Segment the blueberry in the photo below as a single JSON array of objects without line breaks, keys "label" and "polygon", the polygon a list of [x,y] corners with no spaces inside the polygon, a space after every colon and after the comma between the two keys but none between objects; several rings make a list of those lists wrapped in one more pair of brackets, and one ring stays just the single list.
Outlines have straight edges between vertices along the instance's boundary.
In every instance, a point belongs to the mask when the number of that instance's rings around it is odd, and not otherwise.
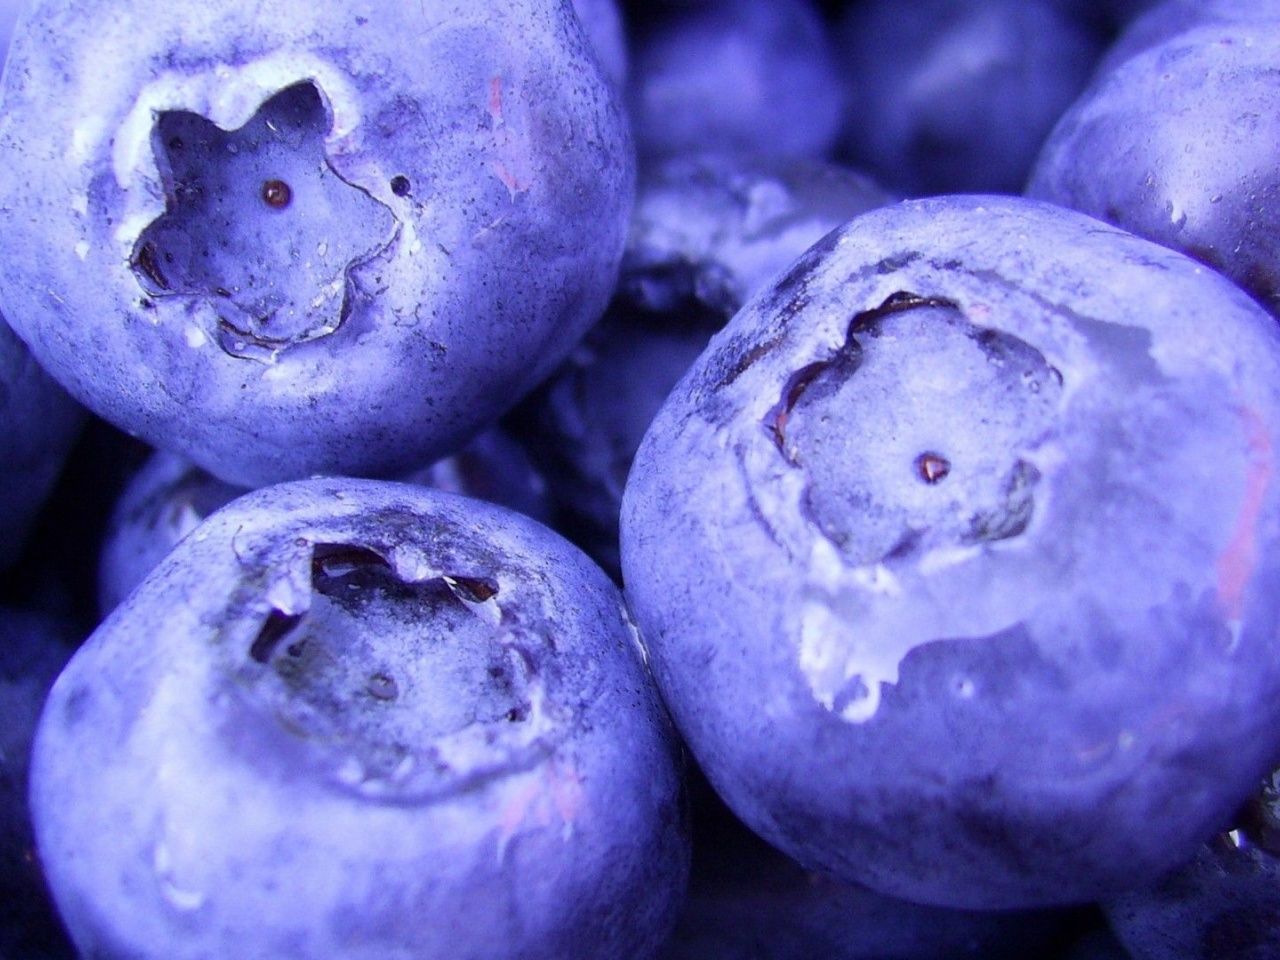
[{"label": "blueberry", "polygon": [[701,154],[673,158],[649,167],[642,175],[632,225],[615,296],[609,310],[556,375],[535,393],[522,412],[525,435],[544,468],[568,530],[608,570],[617,573],[617,525],[622,492],[636,447],[663,399],[711,338],[751,295],[825,234],[858,213],[889,201],[888,195],[867,178],[844,168],[818,161],[743,155]]},{"label": "blueberry", "polygon": [[1184,252],[1228,275],[1274,313],[1280,311],[1280,261],[1277,257],[1280,218],[1272,201],[1280,189],[1271,147],[1280,134],[1275,105],[1280,86],[1274,67],[1280,56],[1280,39],[1271,20],[1240,21],[1197,26],[1142,50],[1100,76],[1061,119],[1044,146],[1027,187],[1028,194],[1077,209]]},{"label": "blueberry", "polygon": [[110,6],[79,0],[36,5],[18,32],[0,102],[0,235],[9,254],[0,265],[0,297],[15,329],[54,377],[103,418],[159,447],[186,456],[228,483],[250,486],[320,473],[396,476],[455,450],[549,374],[603,310],[615,277],[634,191],[634,156],[619,97],[604,77],[569,6],[537,0],[458,6],[437,1],[409,4],[246,2],[216,5],[135,0]]},{"label": "blueberry", "polygon": [[878,894],[860,885],[842,883],[829,876],[810,872],[755,836],[723,808],[695,807],[693,867],[688,902],[662,960],[954,960],[958,957],[1006,960],[1056,956],[1055,948],[1066,940],[1080,910],[1009,911],[955,910],[916,904]]},{"label": "blueberry", "polygon": [[892,189],[912,196],[958,191],[1020,192],[1043,139],[1085,84],[1101,46],[1089,31],[1044,0],[922,0],[906,5],[887,0],[849,5],[840,23],[836,41],[847,94],[842,156]]},{"label": "blueberry", "polygon": [[620,90],[625,89],[629,70],[629,54],[624,19],[617,0],[574,0],[573,5],[576,14],[605,75]]},{"label": "blueberry", "polygon": [[689,860],[675,742],[617,590],[584,556],[542,526],[505,509],[424,488],[374,481],[314,479],[259,489],[216,512],[178,546],[84,644],[55,683],[36,733],[31,794],[37,841],[58,907],[79,950],[87,956],[186,957],[649,957],[667,934],[683,890]]},{"label": "blueberry", "polygon": [[1149,881],[1179,863],[1229,817],[1280,748],[1280,662],[1276,648],[1280,608],[1279,498],[1273,449],[1280,424],[1280,330],[1242,291],[1190,259],[1068,210],[1017,198],[969,196],[910,202],[865,213],[826,238],[736,315],[671,394],[641,443],[624,495],[620,541],[624,583],[664,695],[694,755],[729,806],[754,830],[805,865],[910,900],[960,907],[1015,907],[1083,902]]},{"label": "blueberry", "polygon": [[43,369],[0,316],[0,460],[4,465],[4,483],[0,495],[0,570],[12,565],[21,553],[39,510],[48,497],[84,422],[84,412]]},{"label": "blueberry", "polygon": [[1247,5],[1233,0],[1164,0],[1151,4],[1127,24],[1122,32],[1108,48],[1096,67],[1099,76],[1106,74],[1128,59],[1150,48],[1177,37],[1181,33],[1198,26],[1221,25],[1238,22],[1274,21],[1280,18],[1280,4],[1273,0],[1255,0]]},{"label": "blueberry", "polygon": [[[116,607],[147,575],[177,543],[217,509],[249,490],[222,482],[180,456],[160,451],[136,472],[114,506],[104,537],[98,567],[98,608],[104,615]],[[544,482],[519,444],[504,431],[495,427],[478,434],[464,449],[406,477],[404,481],[498,503],[545,523],[552,519]]]},{"label": "blueberry", "polygon": [[638,146],[644,155],[669,156],[712,149],[816,158],[830,154],[839,134],[842,101],[834,50],[825,24],[814,0],[718,0],[685,6],[675,5],[654,12],[635,34],[628,96]]},{"label": "blueberry", "polygon": [[1269,775],[1242,809],[1233,826],[1203,845],[1191,861],[1150,886],[1124,894],[1104,906],[1114,931],[1135,960],[1223,960],[1275,956],[1280,950],[1280,770]]}]

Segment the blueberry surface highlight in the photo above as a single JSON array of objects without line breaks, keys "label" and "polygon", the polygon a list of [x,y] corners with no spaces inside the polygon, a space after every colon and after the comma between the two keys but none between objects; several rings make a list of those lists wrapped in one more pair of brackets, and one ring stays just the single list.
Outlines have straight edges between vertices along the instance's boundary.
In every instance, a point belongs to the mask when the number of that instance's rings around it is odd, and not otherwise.
[{"label": "blueberry surface highlight", "polygon": [[1191,259],[1066,209],[1014,197],[950,196],[870,210],[820,241],[737,313],[674,389],[641,441],[623,497],[621,534],[622,578],[661,688],[688,745],[715,789],[752,829],[809,868],[920,903],[982,909],[1078,904],[1152,880],[1184,860],[1233,814],[1277,752],[1280,488],[1274,483],[1280,412],[1280,337],[1273,320],[1240,290]]}]

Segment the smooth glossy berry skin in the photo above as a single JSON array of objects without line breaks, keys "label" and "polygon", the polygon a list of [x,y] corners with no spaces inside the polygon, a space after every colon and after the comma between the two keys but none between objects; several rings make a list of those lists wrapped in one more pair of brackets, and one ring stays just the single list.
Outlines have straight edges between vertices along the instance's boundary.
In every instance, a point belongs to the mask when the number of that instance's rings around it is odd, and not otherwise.
[{"label": "smooth glossy berry skin", "polygon": [[1280,86],[1274,67],[1280,56],[1280,36],[1274,19],[1258,18],[1198,25],[1144,48],[1098,76],[1057,125],[1042,150],[1026,188],[1026,194],[1076,209],[1188,254],[1229,276],[1275,314],[1280,312],[1280,219],[1275,201],[1280,188],[1272,147],[1280,136],[1280,116],[1274,108]]},{"label": "smooth glossy berry skin", "polygon": [[0,103],[0,238],[9,252],[0,268],[0,299],[19,333],[50,372],[93,411],[152,444],[187,456],[225,481],[246,487],[319,473],[395,476],[457,449],[548,374],[602,311],[614,280],[633,197],[634,161],[626,118],[570,7],[545,0],[472,4],[442,0],[411,4],[248,2],[215,5],[138,0],[110,6],[84,0],[48,0],[33,7],[18,34]]},{"label": "smooth glossy berry skin", "polygon": [[[718,334],[657,415],[638,452],[623,500],[621,554],[626,591],[672,714],[709,780],[748,826],[805,864],[910,900],[983,909],[1085,901],[1150,880],[1178,864],[1230,816],[1279,749],[1280,487],[1275,481],[1280,420],[1280,330],[1242,291],[1190,259],[1068,210],[1011,197],[965,196],[904,203],[865,214],[817,245]],[[936,485],[921,481],[915,459],[927,451],[947,457],[952,469]]]},{"label": "smooth glossy berry skin", "polygon": [[219,510],[182,542],[84,644],[58,679],[42,714],[34,751],[31,797],[37,840],[59,909],[78,948],[88,957],[180,959],[215,956],[341,960],[377,956],[523,958],[652,957],[674,921],[689,865],[675,736],[657,696],[618,591],[586,557],[539,524],[496,506],[400,483],[317,479],[264,488]]}]

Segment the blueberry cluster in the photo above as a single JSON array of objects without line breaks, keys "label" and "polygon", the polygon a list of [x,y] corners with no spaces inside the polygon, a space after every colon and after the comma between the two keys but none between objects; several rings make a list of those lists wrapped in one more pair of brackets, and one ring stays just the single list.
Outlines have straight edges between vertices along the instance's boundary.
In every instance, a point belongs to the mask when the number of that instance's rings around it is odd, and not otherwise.
[{"label": "blueberry cluster", "polygon": [[0,5],[7,46],[0,106],[0,959],[529,960],[1259,960],[1280,956],[1280,170],[1276,161],[1280,4],[1261,0],[311,0],[30,0]]}]

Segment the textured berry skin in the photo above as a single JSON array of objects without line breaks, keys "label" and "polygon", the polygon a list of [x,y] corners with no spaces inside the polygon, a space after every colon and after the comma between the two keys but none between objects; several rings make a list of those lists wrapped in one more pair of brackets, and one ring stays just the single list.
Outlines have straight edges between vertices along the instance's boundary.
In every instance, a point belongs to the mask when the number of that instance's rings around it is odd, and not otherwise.
[{"label": "textured berry skin", "polygon": [[[97,586],[98,610],[105,616],[129,594],[181,539],[218,508],[250,491],[222,482],[178,455],[158,451],[132,476],[112,509],[99,556]],[[545,493],[545,481],[529,461],[522,447],[502,429],[492,428],[479,434],[462,450],[404,478],[406,482],[498,503],[546,524],[551,518]]]},{"label": "textured berry skin", "polygon": [[620,538],[624,584],[666,699],[694,755],[729,806],[763,837],[809,866],[906,898],[952,906],[1007,907],[1084,901],[1149,880],[1179,863],[1228,818],[1279,749],[1280,487],[1274,479],[1280,414],[1280,336],[1270,318],[1235,287],[1190,259],[1073,212],[1016,198],[969,196],[910,202],[866,213],[810,250],[785,277],[750,301],[717,337],[669,398],[641,444],[624,497]]},{"label": "textured berry skin", "polygon": [[1134,960],[1249,960],[1274,956],[1280,948],[1280,771],[1272,771],[1238,812],[1230,827],[1204,843],[1189,862],[1150,885],[1128,892],[1102,905],[1110,925]]},{"label": "textured berry skin", "polygon": [[157,446],[183,453],[225,481],[250,486],[319,473],[393,476],[453,451],[547,374],[602,311],[614,279],[633,197],[634,160],[625,118],[569,6],[542,0],[495,3],[261,2],[202,3],[137,0],[109,6],[83,0],[47,0],[32,9],[17,33],[0,105],[0,238],[9,252],[0,268],[0,298],[19,335],[66,389],[103,417]]},{"label": "textured berry skin", "polygon": [[612,574],[618,571],[617,534],[621,496],[635,450],[660,404],[713,335],[742,305],[747,298],[825,234],[864,210],[889,202],[890,197],[871,180],[852,171],[819,161],[753,155],[695,154],[655,163],[643,173],[617,290],[610,307],[563,366],[524,404],[522,424],[576,540]]},{"label": "textured berry skin", "polygon": [[584,555],[537,523],[499,507],[424,488],[376,481],[315,479],[265,488],[234,501],[192,532],[92,635],[56,681],[38,727],[31,779],[37,841],[62,918],[83,955],[106,958],[421,958],[652,957],[668,932],[683,893],[689,857],[675,741],[616,587]]},{"label": "textured berry skin", "polygon": [[1250,292],[1273,313],[1280,313],[1280,215],[1276,201],[1280,188],[1273,147],[1280,135],[1280,117],[1275,108],[1280,88],[1275,66],[1280,57],[1276,4],[1267,4],[1233,22],[1226,19],[1222,4],[1198,12],[1205,22],[1161,38],[1161,25],[1137,32],[1119,45],[1137,51],[1101,73],[1059,121],[1043,147],[1026,188],[1026,194],[1076,209],[1188,254],[1222,272]]}]

